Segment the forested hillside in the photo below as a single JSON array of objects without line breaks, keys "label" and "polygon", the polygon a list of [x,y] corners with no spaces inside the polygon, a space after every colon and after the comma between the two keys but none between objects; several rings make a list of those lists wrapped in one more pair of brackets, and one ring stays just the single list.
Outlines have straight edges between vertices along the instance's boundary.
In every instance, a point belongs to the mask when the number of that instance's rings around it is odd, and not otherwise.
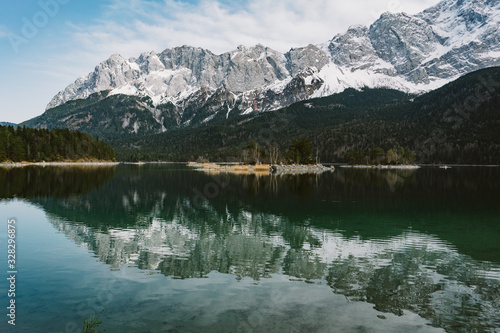
[{"label": "forested hillside", "polygon": [[362,151],[367,155],[373,147],[379,147],[386,151],[398,145],[415,152],[416,163],[437,163],[500,164],[500,67],[494,67],[469,74],[439,89],[416,98],[397,91],[385,89],[365,89],[361,91],[350,89],[332,96],[300,102],[275,112],[256,113],[194,128],[186,128],[132,140],[124,140],[115,146],[119,159],[148,160],[158,159],[182,161],[186,160],[207,159],[213,161],[236,161],[241,160],[250,141],[255,141],[261,149],[264,161],[267,153],[278,149],[281,154],[286,154],[288,148],[294,139],[306,137],[312,142],[313,157],[323,162],[347,162],[345,156],[347,152]]},{"label": "forested hillside", "polygon": [[32,162],[51,161],[110,161],[115,160],[115,154],[113,149],[101,140],[94,138],[89,135],[76,131],[71,131],[67,129],[54,129],[50,130],[42,129],[36,129],[24,127],[0,126],[0,162],[11,161],[15,162],[28,161]]},{"label": "forested hillside", "polygon": [[362,119],[367,112],[390,105],[398,105],[406,102],[413,97],[398,91],[383,89],[365,89],[363,92],[348,88],[345,92],[327,97],[294,104],[289,107],[273,112],[255,113],[193,128],[185,128],[156,135],[147,136],[139,140],[126,140],[114,147],[120,159],[151,160],[149,159],[185,160],[207,159],[213,161],[241,161],[250,142],[255,140],[262,154],[262,161],[266,161],[269,149],[278,150],[281,156],[286,155],[289,147],[296,138],[306,137],[313,142],[313,159],[319,156],[320,160],[325,161],[324,155],[326,151],[321,138],[315,138],[318,134],[332,126],[349,123],[354,119]]},{"label": "forested hillside", "polygon": [[[156,119],[151,111],[152,105],[150,100],[146,98],[142,99],[134,96],[117,95],[106,98],[109,92],[100,92],[92,95],[85,99],[73,100],[49,110],[37,117],[21,123],[20,126],[24,126],[36,128],[67,128],[80,131],[100,138],[110,144],[128,138],[132,139],[146,135],[160,133],[162,130],[162,126]],[[161,114],[159,117],[168,118],[166,115]],[[163,111],[168,113],[168,109]]]}]

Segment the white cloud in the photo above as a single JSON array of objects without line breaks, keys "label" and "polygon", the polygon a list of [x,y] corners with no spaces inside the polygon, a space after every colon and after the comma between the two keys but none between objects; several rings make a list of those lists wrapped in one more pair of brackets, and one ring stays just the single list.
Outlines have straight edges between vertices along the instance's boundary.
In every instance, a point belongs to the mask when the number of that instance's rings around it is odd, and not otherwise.
[{"label": "white cloud", "polygon": [[197,5],[168,0],[161,3],[137,0],[115,0],[108,8],[108,13],[104,20],[75,31],[74,39],[80,42],[82,46],[89,50],[96,49],[100,55],[118,53],[127,56],[133,56],[148,50],[162,51],[163,49],[187,44],[207,48],[216,53],[221,53],[234,49],[238,44],[251,45],[259,43],[284,52],[293,47],[326,42],[336,34],[344,31],[352,24],[371,24],[383,11],[405,11],[413,13],[423,9],[436,1],[433,0],[359,0],[355,1],[321,0],[257,0],[241,5],[232,5],[211,0],[202,1]]}]

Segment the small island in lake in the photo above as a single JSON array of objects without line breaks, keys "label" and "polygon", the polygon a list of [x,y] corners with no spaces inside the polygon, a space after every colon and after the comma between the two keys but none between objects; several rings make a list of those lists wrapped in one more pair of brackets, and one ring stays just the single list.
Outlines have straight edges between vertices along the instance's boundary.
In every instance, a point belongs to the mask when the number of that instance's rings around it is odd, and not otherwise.
[{"label": "small island in lake", "polygon": [[[334,171],[334,167],[328,167],[313,161],[312,156],[312,145],[309,139],[304,137],[293,141],[286,154],[282,154],[277,145],[271,145],[265,149],[260,149],[258,145],[255,141],[251,141],[242,152],[244,162],[238,163],[209,163],[208,161],[190,162],[187,165],[201,171],[212,172],[227,172],[239,174],[294,174],[317,173],[328,171]],[[265,159],[268,163],[262,163]]]},{"label": "small island in lake", "polygon": [[335,169],[333,166],[329,167],[319,164],[254,164],[256,165],[248,164],[235,163],[230,164],[218,163],[209,163],[189,162],[186,166],[192,167],[198,170],[209,172],[227,172],[237,174],[260,174],[264,175],[272,173],[277,174],[295,174],[316,173],[320,173],[326,171],[332,171]]}]

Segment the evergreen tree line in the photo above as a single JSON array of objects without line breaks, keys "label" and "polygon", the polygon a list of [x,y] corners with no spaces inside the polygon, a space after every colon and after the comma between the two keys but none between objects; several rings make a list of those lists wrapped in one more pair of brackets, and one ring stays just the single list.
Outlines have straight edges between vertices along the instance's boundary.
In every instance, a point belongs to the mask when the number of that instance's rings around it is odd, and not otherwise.
[{"label": "evergreen tree line", "polygon": [[15,162],[20,162],[24,161],[33,162],[74,161],[93,161],[97,160],[104,161],[115,161],[115,150],[102,141],[80,132],[67,129],[59,129],[55,128],[51,130],[43,129],[37,129],[25,127],[0,126],[0,162],[10,161]]},{"label": "evergreen tree line", "polygon": [[[275,163],[296,164],[309,164],[317,162],[318,158],[313,159],[313,149],[318,153],[318,148],[314,149],[310,140],[306,136],[293,140],[285,154],[281,151],[276,143],[261,148],[254,140],[250,141],[246,148],[242,153],[243,161],[254,164],[264,163],[277,164]],[[403,147],[396,143],[393,148],[386,151],[379,147],[373,148],[366,151],[362,149],[358,150],[350,151],[345,154],[345,159],[349,164],[358,165],[408,165],[414,163],[416,158],[415,152],[409,149]]]},{"label": "evergreen tree line", "polygon": [[367,151],[360,149],[361,150],[350,151],[345,154],[345,159],[349,164],[356,165],[406,165],[414,163],[417,156],[413,150],[403,148],[397,142],[395,146],[387,151],[379,147],[373,148]]}]

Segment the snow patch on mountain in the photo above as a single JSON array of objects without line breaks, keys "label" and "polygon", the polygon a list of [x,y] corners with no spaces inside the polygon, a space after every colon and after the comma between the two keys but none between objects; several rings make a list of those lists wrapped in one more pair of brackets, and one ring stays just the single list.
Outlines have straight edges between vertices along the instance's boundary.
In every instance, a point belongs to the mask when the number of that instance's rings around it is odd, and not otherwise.
[{"label": "snow patch on mountain", "polygon": [[[207,105],[209,112],[203,116],[204,121],[211,121],[220,107],[228,108],[224,112],[227,118],[231,112],[246,114],[253,112],[253,103],[258,102],[259,111],[275,110],[295,102],[316,97],[321,97],[341,92],[347,88],[391,88],[410,93],[423,93],[437,88],[471,71],[500,64],[500,2],[496,0],[445,0],[416,15],[385,13],[369,27],[358,25],[352,26],[343,34],[338,34],[329,41],[319,45],[310,45],[281,53],[259,44],[251,47],[238,46],[236,50],[217,55],[206,49],[184,46],[165,50],[158,54],[152,51],[143,53],[137,58],[125,59],[116,53],[100,64],[85,77],[79,78],[54,97],[46,107],[50,109],[71,100],[86,98],[95,92],[110,91],[109,95],[129,95],[149,98],[153,106],[150,111],[155,113],[155,106],[172,103],[181,117],[187,108],[196,109]],[[189,124],[194,115],[190,115],[188,120],[181,120],[185,124]],[[159,122],[161,118],[158,113],[155,117]]]}]

